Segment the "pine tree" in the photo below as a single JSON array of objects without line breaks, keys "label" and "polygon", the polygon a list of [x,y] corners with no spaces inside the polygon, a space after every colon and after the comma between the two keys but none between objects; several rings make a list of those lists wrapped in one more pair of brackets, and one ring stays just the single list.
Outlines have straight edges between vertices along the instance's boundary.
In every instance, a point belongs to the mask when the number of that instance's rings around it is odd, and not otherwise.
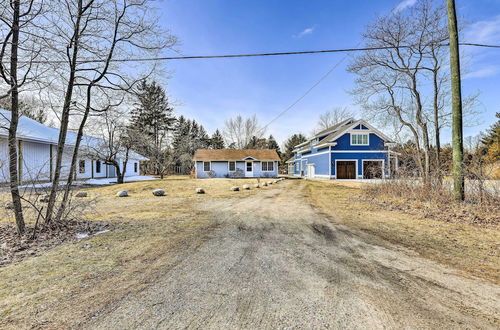
[{"label": "pine tree", "polygon": [[150,83],[146,81],[142,81],[137,90],[137,97],[138,101],[135,109],[132,110],[132,125],[148,135],[152,138],[156,148],[159,148],[161,143],[161,138],[165,132],[172,129],[175,122],[175,118],[173,115],[173,109],[170,105],[165,90],[154,81]]},{"label": "pine tree", "polygon": [[284,144],[285,150],[283,155],[283,159],[286,160],[290,159],[293,155],[293,150],[295,146],[308,140],[307,139],[303,134],[295,134],[288,138],[285,142],[285,146]]},{"label": "pine tree", "polygon": [[500,112],[496,112],[496,117],[498,118],[497,123],[493,124],[481,141],[483,145],[483,153],[486,154],[486,158],[488,162],[496,162],[500,161]]},{"label": "pine tree", "polygon": [[223,137],[221,133],[217,128],[212,137],[210,141],[210,148],[213,149],[224,149],[225,147],[225,145]]},{"label": "pine tree", "polygon": [[280,148],[277,142],[272,135],[270,135],[267,141],[267,148],[276,150],[276,151],[281,157],[281,153]]}]

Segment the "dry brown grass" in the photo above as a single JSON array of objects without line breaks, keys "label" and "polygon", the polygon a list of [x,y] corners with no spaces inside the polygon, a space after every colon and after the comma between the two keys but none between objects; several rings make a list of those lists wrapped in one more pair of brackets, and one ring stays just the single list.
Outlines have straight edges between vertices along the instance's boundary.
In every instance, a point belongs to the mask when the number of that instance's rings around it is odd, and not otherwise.
[{"label": "dry brown grass", "polygon": [[491,227],[486,228],[465,223],[453,223],[406,214],[403,212],[382,207],[376,203],[369,203],[360,199],[362,192],[359,187],[347,186],[343,183],[338,184],[334,182],[306,182],[304,189],[311,203],[333,220],[337,222],[377,236],[394,243],[400,244],[417,252],[423,256],[458,269],[462,271],[464,275],[471,275],[483,278],[496,283],[500,283],[500,258],[498,253],[500,245],[500,233],[497,227]]},{"label": "dry brown grass", "polygon": [[[259,192],[253,186],[255,179],[230,180],[224,179],[191,180],[186,177],[174,177],[163,180],[131,183],[116,186],[89,188],[90,198],[96,197],[98,202],[94,212],[85,216],[97,220],[105,219],[116,223],[113,231],[56,247],[40,255],[0,268],[0,328],[27,328],[47,325],[52,328],[64,328],[75,326],[74,321],[91,317],[91,313],[98,310],[132,292],[139,291],[181,259],[180,255],[192,251],[208,237],[215,225],[205,212],[198,211],[194,206],[197,202],[214,198],[231,197],[235,198],[247,196]],[[231,192],[230,186],[252,184],[250,191]],[[168,197],[154,197],[150,191],[157,188],[166,188]],[[131,197],[119,198],[114,196],[118,190],[128,190]],[[195,187],[203,187],[207,193],[203,195],[195,194]],[[3,217],[2,222],[14,220]],[[50,324],[44,324],[50,318]]]}]

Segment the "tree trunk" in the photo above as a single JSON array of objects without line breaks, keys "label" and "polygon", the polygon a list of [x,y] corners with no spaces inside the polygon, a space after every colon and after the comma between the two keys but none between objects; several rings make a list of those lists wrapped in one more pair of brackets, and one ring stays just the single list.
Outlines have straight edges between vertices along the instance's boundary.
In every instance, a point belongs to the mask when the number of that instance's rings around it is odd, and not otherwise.
[{"label": "tree trunk", "polygon": [[89,86],[87,90],[87,96],[85,113],[84,114],[77,133],[76,141],[73,152],[72,157],[69,175],[66,183],[62,200],[58,211],[55,220],[60,221],[68,202],[71,186],[73,182],[73,178],[76,177],[76,167],[78,159],[79,149],[83,135],[83,131],[90,112],[91,90],[91,86]]},{"label": "tree trunk", "polygon": [[459,41],[455,3],[455,0],[447,0],[448,25],[449,30],[451,82],[452,88],[452,138],[453,160],[452,168],[453,186],[453,200],[460,201],[464,200],[464,182],[463,159],[463,134],[462,111],[461,84],[459,50]]},{"label": "tree trunk", "polygon": [[433,72],[434,95],[433,103],[434,109],[434,121],[435,139],[435,143],[436,153],[435,155],[436,167],[438,171],[438,176],[441,177],[440,168],[441,168],[440,155],[441,151],[440,144],[440,136],[439,113],[439,108],[438,99],[439,95],[438,76],[437,78],[438,73],[436,69]]},{"label": "tree trunk", "polygon": [[23,234],[25,230],[25,226],[20,195],[18,186],[19,182],[18,171],[18,166],[23,164],[18,162],[17,137],[17,130],[19,114],[19,96],[17,76],[19,37],[19,24],[20,2],[19,0],[15,0],[13,4],[12,39],[10,65],[11,109],[11,117],[9,129],[8,145],[9,151],[9,163],[10,185],[12,200],[14,208],[17,230],[19,235]]},{"label": "tree trunk", "polygon": [[71,44],[73,51],[70,66],[70,72],[64,101],[62,110],[60,130],[59,134],[56,157],[55,169],[53,175],[52,183],[47,208],[45,220],[47,224],[51,222],[56,199],[56,195],[60,179],[61,171],[61,167],[69,120],[69,116],[73,90],[75,80],[76,64],[78,57],[80,30],[80,25],[82,14],[82,0],[78,0],[78,10],[73,37]]}]

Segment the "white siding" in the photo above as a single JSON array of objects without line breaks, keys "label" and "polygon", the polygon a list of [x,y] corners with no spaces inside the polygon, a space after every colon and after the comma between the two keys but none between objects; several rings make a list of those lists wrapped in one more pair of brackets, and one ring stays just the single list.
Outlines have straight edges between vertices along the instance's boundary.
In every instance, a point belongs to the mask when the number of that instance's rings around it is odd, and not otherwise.
[{"label": "white siding", "polygon": [[[134,159],[129,159],[127,163],[127,167],[126,171],[125,176],[135,176],[139,175],[140,172],[139,161]],[[134,172],[134,163],[137,163],[137,172]]]},{"label": "white siding", "polygon": [[97,160],[94,160],[93,162],[94,174],[94,178],[102,178],[106,177],[106,164],[103,163],[105,162],[101,160],[100,163],[100,173],[97,172],[97,164],[96,166]]},{"label": "white siding", "polygon": [[22,180],[26,182],[37,181],[45,181],[50,180],[50,145],[48,144],[33,142],[22,141]]},{"label": "white siding", "polygon": [[10,177],[9,170],[8,144],[8,140],[4,138],[0,138],[0,181],[3,182],[8,182]]},{"label": "white siding", "polygon": [[[80,158],[78,161],[76,169],[77,173],[77,179],[86,179],[91,178],[92,172],[92,170],[91,165],[92,167],[91,161],[90,159],[86,159]],[[84,172],[82,173],[80,173],[80,161],[84,161],[85,163]]]}]

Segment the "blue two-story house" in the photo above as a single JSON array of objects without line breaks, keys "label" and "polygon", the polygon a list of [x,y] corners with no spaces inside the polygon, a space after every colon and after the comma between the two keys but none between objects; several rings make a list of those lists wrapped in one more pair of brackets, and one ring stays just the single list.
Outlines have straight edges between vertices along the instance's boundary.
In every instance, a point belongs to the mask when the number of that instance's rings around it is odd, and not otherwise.
[{"label": "blue two-story house", "polygon": [[297,176],[309,178],[344,179],[361,179],[388,178],[397,170],[397,153],[390,149],[395,143],[389,138],[363,120],[348,119],[320,132],[304,143],[295,146],[293,158],[287,161],[288,165],[288,173]]}]

